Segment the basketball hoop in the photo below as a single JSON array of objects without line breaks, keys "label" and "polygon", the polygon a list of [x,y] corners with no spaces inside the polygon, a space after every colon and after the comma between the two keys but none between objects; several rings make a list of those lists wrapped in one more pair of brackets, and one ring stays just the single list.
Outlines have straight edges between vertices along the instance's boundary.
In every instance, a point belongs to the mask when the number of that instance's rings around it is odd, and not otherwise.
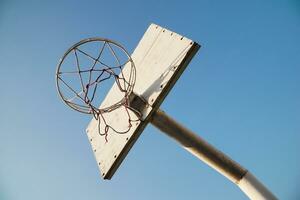
[{"label": "basketball hoop", "polygon": [[[276,200],[275,196],[246,169],[200,137],[177,122],[161,110],[159,107],[180,76],[200,47],[197,43],[176,33],[151,23],[132,55],[136,63],[136,67],[131,57],[121,45],[108,39],[98,38],[93,38],[82,40],[68,49],[60,61],[56,73],[56,83],[59,94],[63,101],[74,110],[94,116],[87,128],[86,132],[103,178],[110,179],[118,168],[148,123],[150,123],[175,140],[185,149],[198,158],[203,161],[237,185],[251,199],[261,199]],[[136,78],[136,69],[140,73]]]},{"label": "basketball hoop", "polygon": [[[93,115],[95,119],[99,122],[98,127],[98,131],[100,135],[107,136],[108,130],[111,129],[120,134],[128,132],[132,126],[132,122],[138,121],[140,117],[140,113],[129,106],[129,99],[134,87],[136,79],[136,69],[133,60],[125,49],[119,43],[103,38],[88,38],[77,43],[67,50],[59,62],[56,73],[56,83],[58,92],[64,103],[73,109],[80,112]],[[120,106],[124,108],[128,116],[128,129],[124,130],[117,130],[106,122],[104,114],[120,108]],[[119,99],[106,105],[100,105],[101,98],[105,92],[100,91],[99,94],[100,87],[104,82],[115,83],[119,90]],[[129,110],[133,111],[136,115],[136,120],[130,114]],[[104,127],[100,128],[100,121],[104,122]],[[128,70],[124,73],[123,70],[125,64]]]}]

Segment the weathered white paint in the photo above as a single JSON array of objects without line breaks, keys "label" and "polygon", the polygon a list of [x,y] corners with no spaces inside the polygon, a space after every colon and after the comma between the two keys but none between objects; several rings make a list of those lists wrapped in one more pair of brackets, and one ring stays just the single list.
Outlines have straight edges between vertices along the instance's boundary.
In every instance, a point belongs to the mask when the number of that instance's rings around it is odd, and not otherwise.
[{"label": "weathered white paint", "polygon": [[[142,38],[131,56],[136,66],[136,81],[134,89],[134,93],[144,98],[151,106],[143,114],[143,121],[140,123],[134,123],[130,131],[125,134],[118,134],[110,129],[108,133],[107,142],[104,137],[99,135],[98,130],[98,122],[93,118],[86,130],[89,139],[102,175],[105,179],[110,179],[125,156],[145,127],[152,112],[152,108],[156,109],[162,102],[167,93],[172,87],[200,46],[191,40],[152,23]],[[124,108],[121,107],[111,112],[104,114],[107,123],[118,130],[126,130],[128,125],[128,117]],[[122,98],[122,94],[115,83],[107,95],[100,107],[101,108],[111,105],[111,102],[116,102]],[[131,66],[129,64],[124,66],[123,73],[128,78]],[[133,112],[129,112],[131,116],[135,116]],[[104,126],[99,125],[103,128]]]},{"label": "weathered white paint", "polygon": [[249,199],[256,200],[277,200],[277,199],[265,186],[248,171],[246,174],[237,184],[240,188],[249,198]]}]

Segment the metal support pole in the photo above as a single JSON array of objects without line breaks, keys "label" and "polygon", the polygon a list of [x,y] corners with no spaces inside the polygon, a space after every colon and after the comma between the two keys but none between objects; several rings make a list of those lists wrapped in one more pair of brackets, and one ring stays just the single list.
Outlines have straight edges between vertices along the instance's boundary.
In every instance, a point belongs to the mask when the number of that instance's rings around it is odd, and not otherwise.
[{"label": "metal support pole", "polygon": [[198,158],[203,161],[210,166],[233,182],[240,187],[240,188],[250,199],[255,200],[276,200],[277,198],[261,183],[247,170],[220,151],[191,131],[184,127],[166,114],[162,111],[158,109],[152,116],[151,123],[167,135],[174,139],[182,145],[182,147]]}]

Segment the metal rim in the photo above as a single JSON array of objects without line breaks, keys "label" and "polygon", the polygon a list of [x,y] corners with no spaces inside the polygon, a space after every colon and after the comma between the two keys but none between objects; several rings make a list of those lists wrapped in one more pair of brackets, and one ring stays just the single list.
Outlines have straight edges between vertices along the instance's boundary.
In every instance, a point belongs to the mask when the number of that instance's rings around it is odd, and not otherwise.
[{"label": "metal rim", "polygon": [[[97,37],[93,37],[95,38],[90,38],[84,39],[78,42],[72,46],[67,50],[59,61],[58,66],[57,64],[56,74],[55,79],[56,77],[56,85],[57,91],[60,97],[66,105],[79,112],[87,114],[93,114],[93,110],[91,108],[92,105],[93,109],[97,109],[101,113],[105,112],[109,112],[123,105],[126,100],[131,92],[133,91],[134,83],[135,85],[136,73],[136,69],[133,61],[131,57],[124,47],[118,43],[109,39]],[[109,43],[114,45],[121,49],[126,55],[128,57],[128,61],[125,63],[129,62],[131,63],[131,67],[130,78],[129,82],[132,82],[132,84],[129,84],[126,92],[124,97],[119,101],[118,102],[104,108],[99,109],[94,107],[92,104],[88,105],[74,105],[74,103],[72,103],[66,100],[66,98],[61,90],[59,82],[60,82],[61,78],[59,77],[61,73],[60,72],[61,67],[64,62],[65,58],[75,49],[80,46],[86,43],[93,42],[96,41]]]}]

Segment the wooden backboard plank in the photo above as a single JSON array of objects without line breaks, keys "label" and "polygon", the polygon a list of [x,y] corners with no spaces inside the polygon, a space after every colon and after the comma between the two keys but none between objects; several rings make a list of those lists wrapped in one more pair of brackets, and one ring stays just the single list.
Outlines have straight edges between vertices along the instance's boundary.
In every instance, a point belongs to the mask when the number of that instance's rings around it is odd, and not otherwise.
[{"label": "wooden backboard plank", "polygon": [[[200,47],[197,43],[178,34],[170,31],[155,24],[151,24],[142,38],[131,56],[135,64],[137,76],[135,86],[133,90],[135,94],[142,96],[151,105],[148,110],[144,115],[142,121],[133,123],[131,129],[125,134],[119,134],[110,129],[106,141],[104,136],[99,135],[98,128],[98,121],[93,118],[87,128],[87,134],[94,152],[102,177],[106,179],[110,179],[129,151],[149,121],[153,112],[157,109],[164,99],[192,58]],[[103,114],[110,126],[115,127],[119,130],[125,130],[128,125],[128,117],[123,106],[111,112]],[[117,84],[115,83],[107,95],[100,107],[105,107],[123,97],[119,90]],[[124,76],[129,76],[130,70],[129,63],[123,69]],[[134,116],[134,112],[130,112],[130,116]]]}]

